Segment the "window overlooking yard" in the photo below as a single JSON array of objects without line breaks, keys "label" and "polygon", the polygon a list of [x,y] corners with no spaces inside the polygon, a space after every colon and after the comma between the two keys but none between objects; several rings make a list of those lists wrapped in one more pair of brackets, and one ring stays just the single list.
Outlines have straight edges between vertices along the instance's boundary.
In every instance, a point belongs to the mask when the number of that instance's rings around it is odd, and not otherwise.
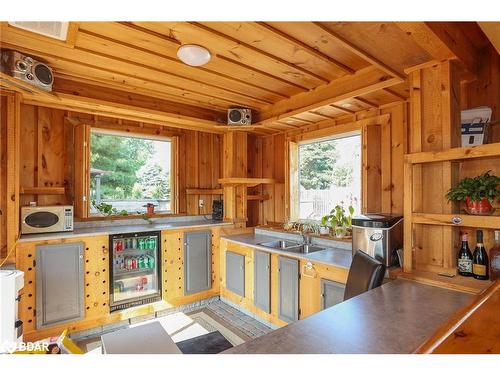
[{"label": "window overlooking yard", "polygon": [[156,212],[171,212],[171,143],[168,139],[164,140],[152,139],[114,134],[93,129],[91,133],[90,146],[90,195],[91,201],[90,215],[98,214],[97,206],[103,203],[110,204],[119,212],[125,211],[130,214],[134,214],[146,212],[145,204],[154,203]]},{"label": "window overlooking yard", "polygon": [[356,215],[360,213],[361,203],[361,135],[355,135],[346,137],[303,144],[299,145],[299,218],[319,220],[323,216],[329,213],[338,203],[346,208],[350,205],[354,207]]}]

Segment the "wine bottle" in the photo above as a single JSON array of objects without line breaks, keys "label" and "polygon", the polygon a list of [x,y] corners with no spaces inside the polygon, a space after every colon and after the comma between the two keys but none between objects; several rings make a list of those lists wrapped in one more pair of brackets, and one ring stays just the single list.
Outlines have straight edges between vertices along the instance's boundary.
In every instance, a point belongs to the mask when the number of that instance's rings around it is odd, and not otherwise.
[{"label": "wine bottle", "polygon": [[495,280],[500,279],[500,231],[496,230],[494,233],[494,245],[493,249],[490,250],[490,274],[491,280]]},{"label": "wine bottle", "polygon": [[477,230],[476,238],[477,240],[476,247],[474,251],[473,258],[473,277],[480,280],[488,280],[488,264],[489,266],[488,256],[484,247],[483,240],[483,234],[482,230]]},{"label": "wine bottle", "polygon": [[458,253],[458,273],[463,276],[469,277],[473,276],[472,269],[473,260],[473,256],[468,244],[468,236],[466,232],[462,236],[462,244],[460,249]]}]

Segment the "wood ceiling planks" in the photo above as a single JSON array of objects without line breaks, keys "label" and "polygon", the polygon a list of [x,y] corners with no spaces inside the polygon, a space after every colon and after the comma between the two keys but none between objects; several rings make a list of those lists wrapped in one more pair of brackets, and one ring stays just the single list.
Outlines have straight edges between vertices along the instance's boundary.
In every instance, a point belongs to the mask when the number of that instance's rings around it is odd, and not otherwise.
[{"label": "wood ceiling planks", "polygon": [[[53,68],[57,80],[55,88],[66,95],[71,95],[71,101],[75,106],[77,96],[106,100],[94,87],[104,87],[110,98],[122,104],[133,105],[132,99],[124,99],[128,95],[147,111],[141,115],[159,120],[158,114],[149,111],[165,108],[170,115],[180,114],[184,123],[191,114],[190,126],[195,126],[197,117],[202,119],[200,128],[208,128],[221,121],[227,109],[236,106],[251,108],[258,123],[248,131],[265,134],[318,123],[407,99],[409,92],[404,70],[445,56],[450,57],[450,49],[443,50],[436,35],[426,41],[433,26],[416,22],[121,22],[78,22],[78,29],[72,37],[71,43],[65,43],[17,29],[2,22],[0,39],[3,47],[15,49],[45,59]],[[211,62],[201,67],[190,67],[179,61],[176,54],[180,45],[188,43],[199,44],[209,49],[212,55]],[[468,36],[468,42],[483,45],[482,34],[469,27],[463,34]],[[457,25],[449,25],[435,24],[443,29],[456,30]],[[178,112],[174,110],[175,103],[180,103]],[[115,96],[112,90],[119,90]],[[212,125],[202,121],[212,121]],[[94,86],[92,90],[86,84]],[[148,96],[152,104],[148,105]]]}]

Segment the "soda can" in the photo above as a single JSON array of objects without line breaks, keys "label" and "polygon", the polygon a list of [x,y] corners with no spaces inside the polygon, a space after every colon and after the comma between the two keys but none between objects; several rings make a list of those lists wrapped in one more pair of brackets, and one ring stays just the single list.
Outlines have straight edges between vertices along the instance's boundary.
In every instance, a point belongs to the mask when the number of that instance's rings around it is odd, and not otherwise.
[{"label": "soda can", "polygon": [[138,268],[141,269],[145,268],[144,265],[144,256],[140,256],[138,259]]},{"label": "soda can", "polygon": [[155,258],[153,256],[149,255],[149,268],[154,268],[155,264]]},{"label": "soda can", "polygon": [[138,239],[134,238],[132,240],[132,247],[133,249],[137,249],[137,240]]},{"label": "soda can", "polygon": [[139,239],[138,240],[138,249],[140,250],[144,250],[144,240],[145,239],[141,238]]},{"label": "soda can", "polygon": [[137,269],[137,258],[133,257],[135,258],[132,258],[132,269]]},{"label": "soda can", "polygon": [[155,250],[156,248],[156,239],[155,237],[151,237],[150,240],[150,248],[151,250]]}]

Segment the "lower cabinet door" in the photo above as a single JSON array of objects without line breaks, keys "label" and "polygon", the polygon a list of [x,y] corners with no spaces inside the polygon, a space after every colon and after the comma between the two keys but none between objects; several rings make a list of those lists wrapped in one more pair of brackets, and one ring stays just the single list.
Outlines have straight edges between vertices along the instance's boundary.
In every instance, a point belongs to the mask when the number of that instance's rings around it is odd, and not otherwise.
[{"label": "lower cabinet door", "polygon": [[234,293],[239,295],[243,297],[245,296],[245,256],[240,254],[228,251],[226,253],[226,288]]},{"label": "lower cabinet door", "polygon": [[337,282],[325,279],[321,279],[321,310],[328,308],[337,304],[343,302],[344,297],[345,285]]},{"label": "lower cabinet door", "polygon": [[254,305],[265,312],[270,314],[270,297],[271,295],[270,290],[271,286],[270,281],[270,262],[271,256],[269,253],[258,251],[254,251]]},{"label": "lower cabinet door", "polygon": [[193,232],[186,232],[184,235],[184,294],[187,295],[210,289],[211,285],[211,231],[195,231]]},{"label": "lower cabinet door", "polygon": [[286,322],[292,322],[299,319],[299,260],[279,256],[278,259],[279,287],[279,318]]},{"label": "lower cabinet door", "polygon": [[36,246],[36,321],[37,329],[43,328],[63,323],[84,319],[84,275],[83,254],[84,242],[74,243]]}]

